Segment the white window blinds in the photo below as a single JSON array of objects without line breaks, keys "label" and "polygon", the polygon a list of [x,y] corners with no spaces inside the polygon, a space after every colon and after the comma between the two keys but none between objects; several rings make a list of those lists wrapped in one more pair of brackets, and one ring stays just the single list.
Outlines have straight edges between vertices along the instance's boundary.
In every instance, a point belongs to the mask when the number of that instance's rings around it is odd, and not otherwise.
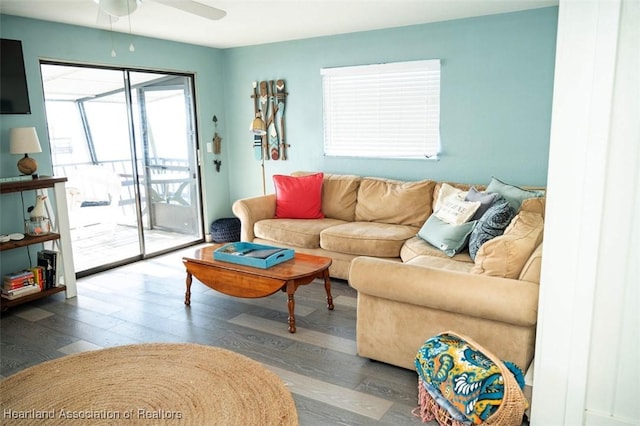
[{"label": "white window blinds", "polygon": [[440,115],[440,60],[421,61],[322,69],[324,133],[324,151],[327,156],[372,157],[381,158],[436,158],[440,147],[439,119]]}]

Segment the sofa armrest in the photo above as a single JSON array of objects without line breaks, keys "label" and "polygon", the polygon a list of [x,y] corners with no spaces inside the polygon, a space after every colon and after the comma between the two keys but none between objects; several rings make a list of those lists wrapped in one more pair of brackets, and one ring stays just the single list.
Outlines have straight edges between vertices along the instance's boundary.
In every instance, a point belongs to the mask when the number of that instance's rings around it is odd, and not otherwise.
[{"label": "sofa armrest", "polygon": [[428,267],[400,263],[382,259],[367,257],[358,257],[352,261],[349,274],[349,285],[361,293],[377,297],[454,313],[524,326],[536,325],[539,286],[534,283],[511,279],[444,270]]},{"label": "sofa armrest", "polygon": [[267,195],[242,199],[235,201],[232,206],[232,212],[241,220],[241,241],[253,241],[255,237],[254,232],[254,224],[258,221],[265,219],[270,219],[275,216],[276,204],[276,198],[274,193]]}]

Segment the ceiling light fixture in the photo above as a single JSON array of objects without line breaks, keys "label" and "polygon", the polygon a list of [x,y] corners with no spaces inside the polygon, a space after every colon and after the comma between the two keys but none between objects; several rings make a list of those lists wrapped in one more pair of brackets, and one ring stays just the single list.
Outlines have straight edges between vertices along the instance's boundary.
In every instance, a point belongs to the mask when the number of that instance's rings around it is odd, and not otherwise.
[{"label": "ceiling light fixture", "polygon": [[134,53],[135,49],[131,27],[131,15],[137,8],[141,0],[92,0],[98,5],[100,10],[98,20],[100,22],[100,13],[103,13],[103,17],[108,17],[109,21],[110,36],[112,49],[111,50],[111,56],[116,58],[117,54],[114,46],[113,29],[113,22],[117,21],[120,16],[127,16],[128,20],[129,34],[130,38],[129,51]]},{"label": "ceiling light fixture", "polygon": [[[129,49],[130,52],[134,52],[135,50],[135,48],[133,44],[133,40],[131,30],[131,15],[130,15],[132,11],[129,11],[127,15],[128,19],[129,29],[130,42]],[[127,1],[127,7],[129,10],[130,6],[130,1]],[[135,8],[137,5],[134,8],[135,11]]]},{"label": "ceiling light fixture", "polygon": [[94,0],[104,12],[112,16],[117,17],[127,16],[134,12],[137,8],[138,4],[138,0]]},{"label": "ceiling light fixture", "polygon": [[111,45],[112,49],[111,51],[111,55],[112,57],[116,57],[116,53],[114,45],[113,34],[112,20],[112,16],[110,14],[109,16],[110,33]]}]

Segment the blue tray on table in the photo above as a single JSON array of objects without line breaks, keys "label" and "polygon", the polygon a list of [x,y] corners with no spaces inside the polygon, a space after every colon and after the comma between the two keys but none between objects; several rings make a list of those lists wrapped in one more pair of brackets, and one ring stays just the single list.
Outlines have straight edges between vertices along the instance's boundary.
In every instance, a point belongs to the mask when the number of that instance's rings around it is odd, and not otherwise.
[{"label": "blue tray on table", "polygon": [[214,259],[243,265],[266,269],[280,263],[284,262],[293,258],[295,254],[294,250],[246,242],[233,242],[222,246],[214,251]]}]

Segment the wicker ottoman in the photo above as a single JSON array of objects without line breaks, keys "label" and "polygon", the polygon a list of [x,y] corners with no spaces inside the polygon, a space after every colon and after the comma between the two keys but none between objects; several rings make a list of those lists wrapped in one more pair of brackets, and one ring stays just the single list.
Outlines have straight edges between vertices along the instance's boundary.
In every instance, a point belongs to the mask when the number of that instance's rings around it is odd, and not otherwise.
[{"label": "wicker ottoman", "polygon": [[239,219],[234,217],[235,218],[223,218],[213,221],[210,227],[210,233],[213,241],[219,243],[240,241],[240,237],[241,223]]}]

